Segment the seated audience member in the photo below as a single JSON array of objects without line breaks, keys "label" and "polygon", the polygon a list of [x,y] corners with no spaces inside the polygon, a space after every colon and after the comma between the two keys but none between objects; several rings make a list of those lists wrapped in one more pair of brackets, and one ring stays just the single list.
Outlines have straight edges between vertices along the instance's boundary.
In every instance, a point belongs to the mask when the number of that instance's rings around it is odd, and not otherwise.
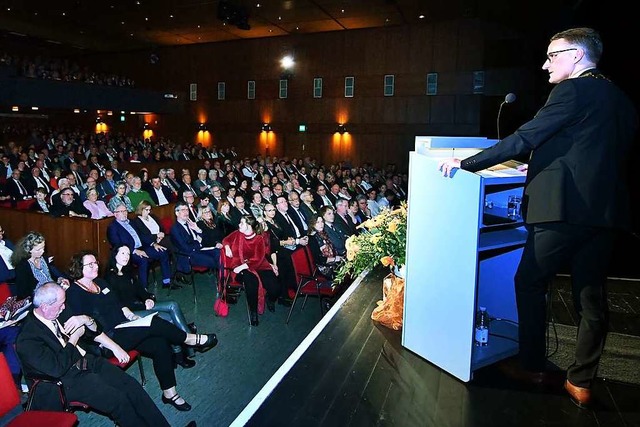
[{"label": "seated audience member", "polygon": [[346,246],[345,246],[348,236],[335,226],[334,225],[335,214],[334,209],[328,206],[325,206],[320,209],[320,215],[324,221],[324,231],[326,232],[336,251],[339,256],[346,256]]},{"label": "seated audience member", "polygon": [[163,185],[167,186],[173,193],[175,198],[179,198],[180,185],[175,176],[175,170],[171,168],[166,169],[166,176],[162,180]]},{"label": "seated audience member", "polygon": [[49,263],[43,255],[45,251],[45,238],[40,232],[31,231],[17,242],[10,261],[15,268],[16,297],[20,300],[31,296],[36,286],[48,282],[54,281],[66,287],[69,287],[69,282],[57,268],[51,263],[52,257],[49,258]]},{"label": "seated audience member", "polygon": [[48,193],[44,188],[38,188],[35,192],[35,198],[34,202],[30,205],[29,209],[36,212],[49,213],[51,212],[51,205],[47,199]]},{"label": "seated audience member", "polygon": [[[81,337],[99,335],[100,331],[94,319],[88,316],[76,316],[63,320],[58,318],[65,306],[65,291],[56,283],[47,283],[37,288],[33,300],[34,309],[26,318],[17,340],[17,351],[26,375],[35,377],[44,375],[62,380],[65,387],[66,398],[71,401],[82,401],[94,409],[112,418],[119,425],[125,427],[136,427],[146,425],[171,426],[139,383],[121,369],[109,363],[106,359],[89,354],[77,344]],[[129,356],[123,352],[118,352],[119,358],[125,360]],[[42,407],[36,399],[34,408]]]},{"label": "seated audience member", "polygon": [[378,215],[380,210],[380,206],[377,201],[377,190],[372,187],[366,191],[367,201],[367,205],[372,218]]},{"label": "seated audience member", "polygon": [[185,191],[182,195],[183,201],[187,207],[189,212],[189,219],[194,222],[198,221],[197,220],[197,207],[195,203],[195,197],[194,192],[190,191]]},{"label": "seated audience member", "polygon": [[6,194],[10,196],[12,201],[19,201],[32,198],[28,190],[23,182],[21,177],[20,170],[16,168],[12,170],[11,176],[6,180],[5,184],[5,190]]},{"label": "seated audience member", "polygon": [[98,175],[97,171],[93,170],[91,171],[94,173],[90,173],[86,180],[85,185],[81,187],[80,194],[80,198],[83,202],[87,200],[87,192],[92,189],[96,189],[99,198],[100,195],[98,189],[96,176]]},{"label": "seated audience member", "polygon": [[57,187],[49,196],[49,202],[53,205],[55,201],[60,199],[60,193],[65,189],[70,187],[70,183],[66,177],[62,177],[58,179],[57,183]]},{"label": "seated audience member", "polygon": [[146,287],[148,280],[148,270],[151,261],[159,260],[163,278],[163,287],[167,288],[171,286],[171,270],[169,262],[169,253],[166,248],[155,241],[144,243],[140,235],[132,225],[127,216],[128,212],[124,205],[119,205],[114,211],[114,219],[107,228],[107,237],[112,248],[118,247],[122,245],[128,246],[131,252],[131,259],[138,267],[138,274],[140,282]]},{"label": "seated audience member", "polygon": [[305,217],[310,218],[314,215],[318,215],[318,209],[314,203],[314,197],[310,190],[305,190],[300,194],[300,198],[301,202],[300,207],[301,211],[305,214]]},{"label": "seated audience member", "polygon": [[193,184],[198,196],[200,199],[204,195],[209,195],[211,186],[208,180],[208,175],[206,169],[200,169],[198,172],[198,177]]},{"label": "seated audience member", "polygon": [[83,206],[91,213],[91,219],[100,219],[113,216],[113,214],[108,208],[104,202],[98,199],[98,192],[96,188],[92,188],[87,191],[87,199],[83,202]]},{"label": "seated audience member", "polygon": [[119,301],[107,282],[98,277],[99,267],[94,254],[89,251],[81,251],[72,257],[69,273],[75,283],[68,289],[66,305],[72,315],[91,314],[102,329],[116,344],[126,351],[135,349],[152,359],[155,373],[162,390],[162,402],[173,406],[180,411],[188,411],[192,407],[177,393],[174,366],[174,357],[171,350],[171,345],[178,346],[184,345],[191,346],[202,352],[209,350],[217,345],[217,338],[215,334],[198,335],[184,332],[172,324],[157,316],[152,317],[150,326],[116,328],[116,326],[137,319],[136,315]]},{"label": "seated audience member", "polygon": [[142,189],[142,181],[140,177],[134,176],[132,179],[132,188],[127,194],[134,209],[135,210],[141,201],[145,201],[152,206],[155,206],[155,203],[148,192]]},{"label": "seated audience member", "polygon": [[151,180],[151,186],[147,190],[150,196],[154,203],[158,206],[162,206],[170,203],[173,199],[173,195],[170,189],[162,184],[160,177],[153,177]]},{"label": "seated audience member", "polygon": [[235,225],[230,213],[231,209],[230,203],[225,198],[218,203],[217,207],[216,224],[223,236],[227,236],[233,231],[237,230],[237,226]]},{"label": "seated audience member", "polygon": [[336,271],[343,259],[342,257],[338,255],[329,237],[324,229],[324,221],[322,217],[314,215],[309,222],[309,247],[316,265],[320,272],[326,277],[330,279],[334,277]]},{"label": "seated audience member", "polygon": [[244,217],[253,216],[250,210],[246,209],[245,205],[246,203],[245,198],[241,195],[235,195],[235,205],[231,208],[230,215],[234,227],[238,226],[241,218]]},{"label": "seated audience member", "polygon": [[356,217],[359,218],[359,224],[367,220],[372,218],[371,212],[369,209],[366,196],[359,193],[356,197],[356,201],[358,208],[358,212],[356,213]]},{"label": "seated audience member", "polygon": [[219,267],[220,249],[215,247],[208,248],[202,244],[202,240],[203,230],[193,221],[189,217],[189,213],[187,205],[182,202],[178,202],[174,209],[176,217],[176,221],[173,225],[170,232],[170,238],[176,252],[184,256],[177,257],[177,262],[176,269],[181,272],[185,273],[190,271],[189,259],[193,265],[205,266],[214,269]]},{"label": "seated audience member", "polygon": [[335,213],[334,218],[334,223],[333,225],[345,235],[348,237],[352,235],[356,234],[356,224],[352,218],[349,214],[349,202],[344,199],[339,199],[336,203]]},{"label": "seated audience member", "polygon": [[124,205],[128,212],[133,212],[134,210],[133,206],[129,197],[125,194],[127,187],[125,181],[119,181],[116,185],[116,192],[109,201],[108,206],[111,211],[114,212],[117,206]]},{"label": "seated audience member", "polygon": [[284,297],[286,291],[277,279],[278,267],[271,263],[269,242],[269,238],[262,234],[262,228],[255,218],[246,217],[242,219],[239,225],[239,229],[223,239],[223,252],[225,267],[231,268],[245,288],[250,314],[251,326],[259,326],[258,313],[263,313],[265,298],[267,306],[270,311],[275,311],[275,301]]},{"label": "seated audience member", "polygon": [[251,197],[251,203],[249,207],[252,214],[255,218],[261,218],[265,215],[263,211],[265,205],[260,192],[254,192]]},{"label": "seated audience member", "polygon": [[203,247],[214,247],[218,249],[222,247],[221,243],[223,236],[219,228],[217,227],[213,212],[209,206],[200,206],[199,209],[197,226],[202,230],[201,239],[202,237],[201,243]]},{"label": "seated audience member", "polygon": [[158,217],[152,213],[152,206],[145,200],[140,202],[135,211],[136,216],[131,222],[133,227],[141,238],[143,246],[153,244],[154,242],[165,248],[170,249],[172,246],[170,240],[163,230],[161,223]]},{"label": "seated audience member", "polygon": [[51,215],[58,217],[66,216],[71,217],[81,217],[86,218],[91,216],[91,212],[84,206],[71,188],[66,188],[60,192],[60,199],[55,199],[51,208]]},{"label": "seated audience member", "polygon": [[[117,184],[115,180],[114,173],[111,169],[107,169],[104,173],[104,180],[98,184],[98,189],[100,198],[105,200],[109,197],[115,196]],[[121,180],[116,181],[120,182]]]},{"label": "seated audience member", "polygon": [[13,282],[15,278],[15,269],[11,261],[11,258],[14,252],[14,246],[12,242],[4,238],[5,231],[0,224],[0,283],[5,282]]},{"label": "seated audience member", "polygon": [[45,178],[41,176],[41,169],[35,166],[31,168],[31,172],[30,176],[26,178],[24,183],[30,195],[35,195],[35,191],[39,188],[43,188],[47,194],[53,191],[48,182]]},{"label": "seated audience member", "polygon": [[[121,304],[139,317],[143,317],[155,312],[163,319],[173,324],[186,333],[194,332],[191,328],[196,328],[193,324],[190,328],[181,309],[177,302],[172,300],[157,302],[155,295],[149,292],[142,286],[133,273],[130,262],[130,252],[128,247],[123,245],[113,250],[104,277]],[[174,350],[175,361],[179,365],[186,368],[192,367],[195,363],[185,357],[182,347],[178,346]]]}]

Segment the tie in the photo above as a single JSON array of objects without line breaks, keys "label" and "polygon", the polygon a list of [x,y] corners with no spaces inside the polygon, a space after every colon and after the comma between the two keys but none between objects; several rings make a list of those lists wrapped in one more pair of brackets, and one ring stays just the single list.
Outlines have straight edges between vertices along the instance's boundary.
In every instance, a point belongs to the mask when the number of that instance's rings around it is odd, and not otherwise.
[{"label": "tie", "polygon": [[296,234],[295,238],[296,237],[297,238],[301,237],[301,235],[300,231],[296,225],[292,220],[288,214],[289,213],[285,213],[284,215],[294,230]]},{"label": "tie", "polygon": [[27,191],[23,184],[18,180],[14,179],[14,180],[18,186],[20,191],[22,195],[27,195]]},{"label": "tie", "polygon": [[74,173],[75,178],[76,176],[76,181],[78,185],[82,185],[83,183],[83,182],[80,176],[77,171],[75,172]]},{"label": "tie", "polygon": [[303,227],[306,232],[308,228],[307,226],[305,217],[304,217],[300,211],[294,208],[295,211],[299,217],[303,226]]},{"label": "tie", "polygon": [[62,331],[57,320],[53,320],[52,322],[54,326],[56,335],[60,340],[64,341],[65,344],[65,346],[68,341],[68,336],[62,332]]}]

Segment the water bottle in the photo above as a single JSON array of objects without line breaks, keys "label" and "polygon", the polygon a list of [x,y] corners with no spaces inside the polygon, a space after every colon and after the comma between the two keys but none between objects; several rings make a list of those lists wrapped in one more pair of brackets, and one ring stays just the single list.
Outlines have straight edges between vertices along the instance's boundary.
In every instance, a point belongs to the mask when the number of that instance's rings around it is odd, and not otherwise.
[{"label": "water bottle", "polygon": [[479,307],[479,311],[477,314],[475,330],[475,344],[479,346],[485,346],[488,344],[489,332],[489,323],[490,321],[489,316],[485,307]]}]

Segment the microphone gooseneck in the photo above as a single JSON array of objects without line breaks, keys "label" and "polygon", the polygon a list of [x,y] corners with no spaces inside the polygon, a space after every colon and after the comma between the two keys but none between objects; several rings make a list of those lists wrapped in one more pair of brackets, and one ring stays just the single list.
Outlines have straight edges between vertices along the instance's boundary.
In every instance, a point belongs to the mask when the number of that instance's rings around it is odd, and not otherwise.
[{"label": "microphone gooseneck", "polygon": [[509,104],[515,102],[517,96],[513,93],[508,93],[502,103],[500,104],[499,109],[497,116],[497,120],[496,124],[497,128],[497,135],[499,141],[500,139],[500,117],[502,109],[505,104]]}]

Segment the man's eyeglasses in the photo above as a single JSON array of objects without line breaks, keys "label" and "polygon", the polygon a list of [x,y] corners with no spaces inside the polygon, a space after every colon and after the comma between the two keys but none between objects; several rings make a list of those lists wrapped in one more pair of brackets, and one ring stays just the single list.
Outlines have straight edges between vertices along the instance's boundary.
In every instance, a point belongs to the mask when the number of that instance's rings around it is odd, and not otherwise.
[{"label": "man's eyeglasses", "polygon": [[118,211],[114,211],[114,213],[118,214],[127,213],[129,212],[126,210],[116,210]]},{"label": "man's eyeglasses", "polygon": [[579,50],[576,48],[568,48],[566,49],[550,52],[546,55],[547,62],[548,60],[550,63],[554,61],[558,54],[565,52]]},{"label": "man's eyeglasses", "polygon": [[97,260],[86,264],[83,264],[83,267],[95,267],[99,266],[99,261]]}]

